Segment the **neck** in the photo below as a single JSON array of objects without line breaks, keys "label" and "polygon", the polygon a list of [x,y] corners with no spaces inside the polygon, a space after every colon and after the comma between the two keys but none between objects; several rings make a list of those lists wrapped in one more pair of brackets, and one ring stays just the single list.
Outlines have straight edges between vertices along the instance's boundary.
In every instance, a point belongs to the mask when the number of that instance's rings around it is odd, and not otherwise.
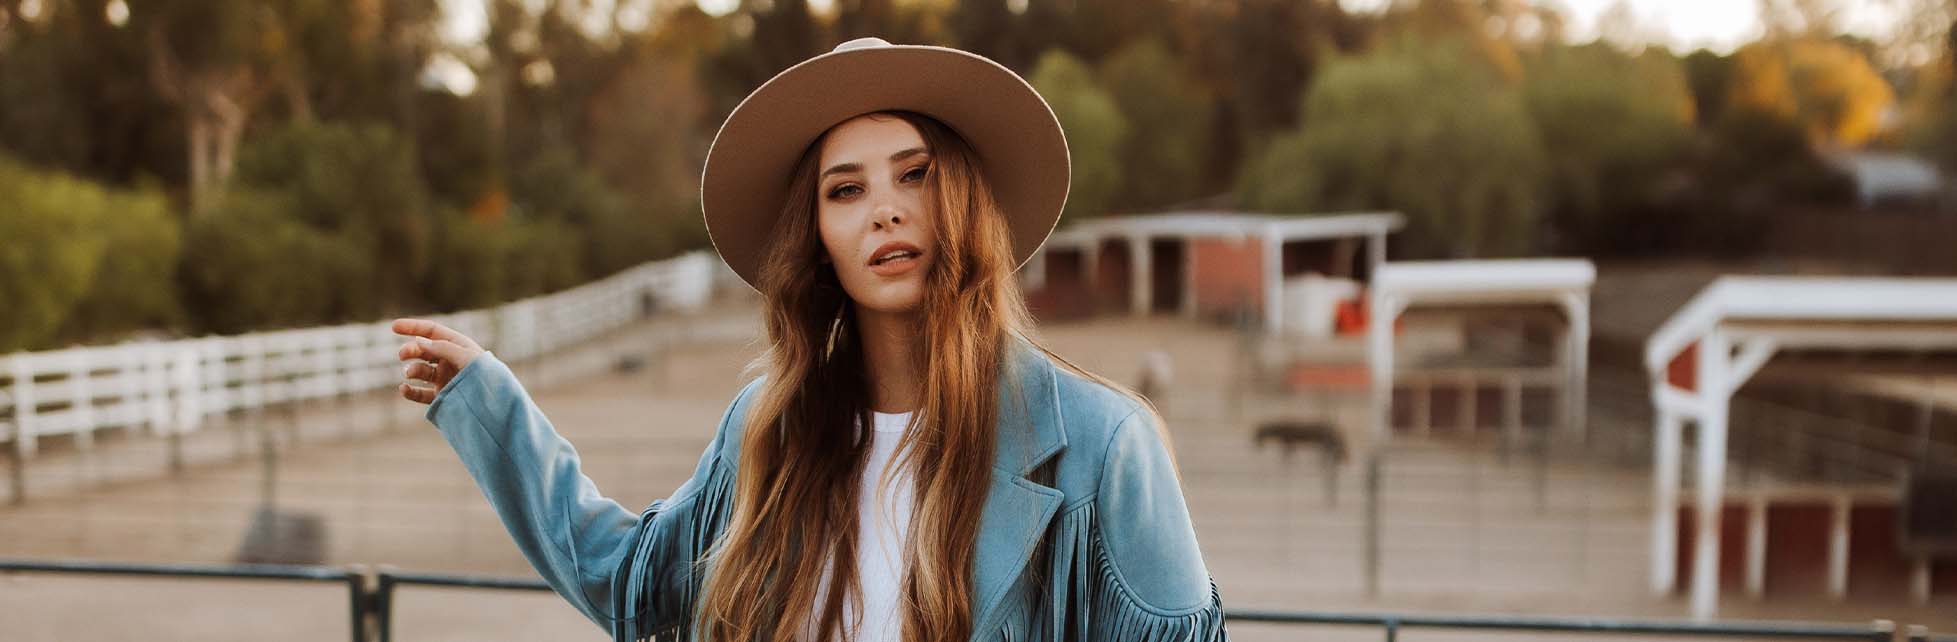
[{"label": "neck", "polygon": [[910,412],[921,405],[922,383],[919,316],[915,313],[895,313],[875,311],[858,306],[855,312],[864,360],[870,385],[870,410],[886,413]]}]

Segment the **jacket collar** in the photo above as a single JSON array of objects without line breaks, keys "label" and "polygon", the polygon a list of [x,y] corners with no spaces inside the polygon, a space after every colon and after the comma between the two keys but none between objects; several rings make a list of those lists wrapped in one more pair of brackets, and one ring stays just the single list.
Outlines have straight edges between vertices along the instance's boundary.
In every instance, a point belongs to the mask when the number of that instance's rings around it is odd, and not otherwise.
[{"label": "jacket collar", "polygon": [[1048,459],[1058,454],[1067,444],[1058,397],[1056,366],[1043,352],[1024,338],[1011,337],[1006,348],[1005,365],[999,381],[997,423],[995,427],[995,467],[1000,472],[1024,477]]},{"label": "jacket collar", "polygon": [[1026,478],[1039,466],[1061,452],[1067,444],[1058,395],[1056,367],[1041,351],[1023,338],[1015,337],[1008,341],[1005,369],[1000,379],[995,464],[988,495],[982,512],[975,553],[974,636],[996,628],[1003,599],[1021,575],[1065,497],[1061,491]]}]

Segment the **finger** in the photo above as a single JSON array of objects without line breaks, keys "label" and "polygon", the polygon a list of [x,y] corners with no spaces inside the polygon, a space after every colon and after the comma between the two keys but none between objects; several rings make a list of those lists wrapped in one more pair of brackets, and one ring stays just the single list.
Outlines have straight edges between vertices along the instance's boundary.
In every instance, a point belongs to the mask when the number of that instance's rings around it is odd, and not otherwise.
[{"label": "finger", "polygon": [[431,404],[436,395],[437,389],[414,386],[407,383],[400,384],[400,391],[403,397],[410,401],[423,404]]},{"label": "finger", "polygon": [[431,361],[440,361],[452,364],[460,362],[467,352],[463,347],[452,342],[441,340],[427,340],[406,342],[398,352],[400,360],[421,359]]},{"label": "finger", "polygon": [[416,361],[408,365],[405,370],[404,375],[407,379],[416,380],[437,384],[439,372],[437,367],[426,362]]},{"label": "finger", "polygon": [[454,342],[459,344],[471,341],[466,336],[440,323],[430,320],[422,319],[405,318],[395,320],[392,325],[393,331],[398,334],[423,337],[434,340],[442,340]]}]

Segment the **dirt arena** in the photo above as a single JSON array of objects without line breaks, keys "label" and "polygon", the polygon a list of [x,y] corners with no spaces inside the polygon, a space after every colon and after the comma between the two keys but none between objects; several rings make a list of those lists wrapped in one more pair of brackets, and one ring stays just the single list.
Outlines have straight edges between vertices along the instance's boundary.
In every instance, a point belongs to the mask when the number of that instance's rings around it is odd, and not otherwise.
[{"label": "dirt arena", "polygon": [[[1063,356],[1120,381],[1135,383],[1145,349],[1162,349],[1173,357],[1175,387],[1162,400],[1207,562],[1230,608],[1685,617],[1683,600],[1652,598],[1645,591],[1648,481],[1642,469],[1555,463],[1541,473],[1545,491],[1538,497],[1533,466],[1502,463],[1492,450],[1442,441],[1396,447],[1382,478],[1382,593],[1367,597],[1361,561],[1364,537],[1362,468],[1354,457],[1328,474],[1314,453],[1286,458],[1251,445],[1252,425],[1271,417],[1299,417],[1333,422],[1357,432],[1365,410],[1354,397],[1234,395],[1239,340],[1228,329],[1174,320],[1105,320],[1045,326],[1045,337]],[[190,463],[181,475],[169,475],[159,439],[105,435],[87,457],[51,444],[27,470],[28,503],[0,508],[0,557],[219,563],[234,560],[255,511],[269,496],[280,511],[319,517],[323,564],[371,564],[423,571],[533,576],[477,489],[415,404],[373,396],[233,419],[202,428],[185,446]],[[516,364],[517,370],[559,430],[578,447],[587,472],[605,493],[633,511],[673,490],[691,470],[756,349],[753,309],[731,304],[694,317],[642,324],[547,364]],[[0,640],[348,640],[346,591],[341,585],[0,574]],[[394,631],[398,640],[602,640],[605,636],[552,594],[404,587],[396,598]],[[1923,607],[1871,602],[1751,601],[1735,593],[1723,603],[1727,617],[1854,621],[1882,618],[1957,630],[1957,604],[1947,598]],[[1238,640],[1380,639],[1372,629],[1232,625]],[[1405,640],[1528,639],[1529,635],[1413,632]],[[606,367],[620,356],[645,356],[644,368],[619,374]],[[268,438],[278,453],[269,485],[261,446]]]}]

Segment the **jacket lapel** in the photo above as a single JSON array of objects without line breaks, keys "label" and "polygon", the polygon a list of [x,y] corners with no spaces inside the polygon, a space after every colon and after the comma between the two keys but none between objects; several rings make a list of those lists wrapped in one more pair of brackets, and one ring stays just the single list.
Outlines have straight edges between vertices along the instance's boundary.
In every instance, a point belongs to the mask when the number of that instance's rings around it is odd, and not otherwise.
[{"label": "jacket lapel", "polygon": [[982,512],[975,556],[975,635],[996,627],[993,621],[1008,590],[1025,570],[1029,559],[1065,498],[1059,490],[1027,479],[1027,475],[1067,446],[1058,402],[1056,375],[1051,361],[1025,340],[1016,337],[1009,341],[1006,367],[1001,376],[995,458],[991,486]]}]

